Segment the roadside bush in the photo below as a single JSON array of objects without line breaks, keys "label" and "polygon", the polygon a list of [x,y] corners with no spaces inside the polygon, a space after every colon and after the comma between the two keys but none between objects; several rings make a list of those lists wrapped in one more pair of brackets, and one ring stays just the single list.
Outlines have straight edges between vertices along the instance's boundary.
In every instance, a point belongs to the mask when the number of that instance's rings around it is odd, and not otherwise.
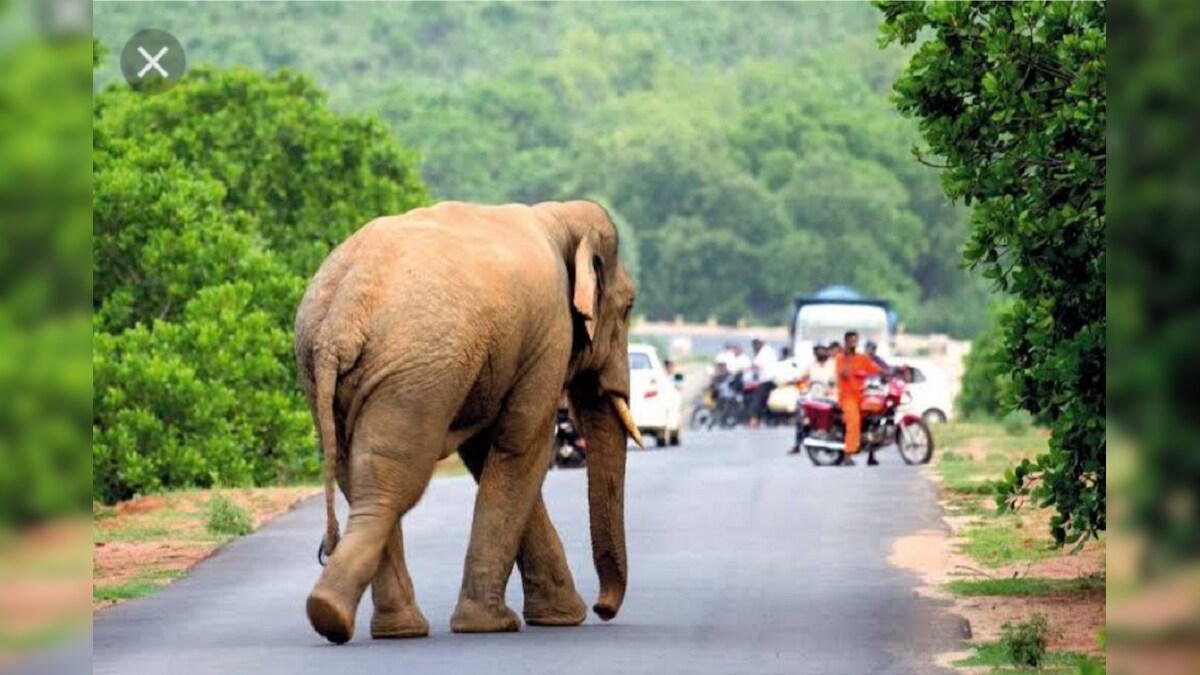
[{"label": "roadside bush", "polygon": [[993,313],[990,325],[974,339],[970,350],[964,358],[964,369],[961,381],[961,386],[956,402],[957,411],[966,419],[998,418],[1005,410],[1004,401],[1010,381],[1005,370],[1002,337],[1002,311],[998,310]]},{"label": "roadside bush", "polygon": [[1006,433],[1012,436],[1022,436],[1028,433],[1033,423],[1033,418],[1026,410],[1013,410],[1006,414],[1003,419],[1002,424]]},{"label": "roadside bush", "polygon": [[151,98],[114,85],[93,97],[92,245],[92,402],[92,497],[109,503],[141,493],[188,486],[273,484],[317,476],[319,459],[307,405],[297,385],[292,352],[292,320],[306,281],[329,249],[374,216],[406,211],[428,201],[414,154],[397,143],[377,119],[336,114],[326,106],[323,93],[303,77],[283,71],[268,76],[241,69],[225,71],[199,67],[173,90]]},{"label": "roadside bush", "polygon": [[211,534],[218,535],[243,536],[252,532],[253,524],[249,515],[244,509],[220,493],[215,493],[209,500],[206,506],[206,528]]},{"label": "roadside bush", "polygon": [[1046,659],[1049,629],[1046,619],[1043,615],[1035,615],[1028,620],[1017,623],[1007,622],[1002,626],[1000,642],[1013,664],[1020,667],[1039,668]]},{"label": "roadside bush", "polygon": [[179,322],[156,321],[149,327],[140,324],[119,334],[95,333],[93,349],[93,491],[96,497],[110,502],[169,487],[267,484],[316,475],[319,467],[309,413],[285,357],[292,350],[290,333],[276,325],[275,319],[250,304],[253,292],[249,284],[237,283],[203,289],[187,306]]}]

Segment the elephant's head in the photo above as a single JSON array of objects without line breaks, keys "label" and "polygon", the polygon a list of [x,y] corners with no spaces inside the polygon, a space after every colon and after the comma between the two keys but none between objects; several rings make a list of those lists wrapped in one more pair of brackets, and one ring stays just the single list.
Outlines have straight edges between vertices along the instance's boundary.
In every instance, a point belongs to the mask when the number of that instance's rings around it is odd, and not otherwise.
[{"label": "elephant's head", "polygon": [[617,230],[605,210],[593,202],[571,202],[554,205],[555,219],[566,235],[561,247],[571,281],[570,298],[574,320],[574,342],[567,386],[571,405],[589,449],[587,466],[591,533],[594,561],[602,590],[593,610],[605,621],[614,617],[622,604],[626,586],[627,570],[624,524],[624,486],[627,434],[641,446],[641,439],[629,410],[628,328],[635,296],[635,287],[619,258]]}]

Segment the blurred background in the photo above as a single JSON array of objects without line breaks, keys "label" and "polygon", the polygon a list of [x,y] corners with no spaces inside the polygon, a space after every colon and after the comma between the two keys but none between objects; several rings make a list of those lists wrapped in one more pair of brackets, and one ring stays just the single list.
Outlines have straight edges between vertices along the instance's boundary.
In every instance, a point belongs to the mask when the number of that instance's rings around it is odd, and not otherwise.
[{"label": "blurred background", "polygon": [[91,369],[89,364],[90,276],[90,83],[91,41],[86,22],[71,31],[44,31],[48,19],[35,4],[0,2],[0,148],[0,390],[4,403],[0,411],[0,667],[14,662],[22,652],[55,644],[90,627],[89,586],[90,538],[87,519],[91,476],[88,451]]}]

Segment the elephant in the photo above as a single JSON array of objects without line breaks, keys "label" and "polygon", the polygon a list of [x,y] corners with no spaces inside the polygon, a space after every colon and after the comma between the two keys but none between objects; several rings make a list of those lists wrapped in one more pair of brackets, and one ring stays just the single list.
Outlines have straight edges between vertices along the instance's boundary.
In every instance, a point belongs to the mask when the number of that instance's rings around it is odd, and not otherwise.
[{"label": "elephant", "polygon": [[[590,535],[600,591],[592,610],[604,621],[617,616],[628,583],[623,502],[627,438],[643,444],[629,409],[628,328],[636,289],[619,258],[617,230],[605,209],[589,201],[499,205],[446,202],[370,221],[330,253],[311,281],[298,308],[295,326],[295,355],[301,386],[309,401],[324,458],[326,530],[321,549],[329,559],[307,600],[307,617],[317,633],[338,645],[353,638],[356,609],[369,584],[374,606],[370,627],[373,639],[427,636],[429,625],[417,605],[404,557],[402,517],[422,496],[439,460],[457,452],[478,483],[460,594],[449,624],[453,632],[516,632],[522,623],[503,598],[515,562],[524,588],[523,620],[532,625],[578,625],[588,612],[574,585],[561,542],[542,501],[541,488],[549,464],[553,424],[563,390],[589,447],[587,470]],[[343,537],[334,510],[335,480],[351,506]]]}]

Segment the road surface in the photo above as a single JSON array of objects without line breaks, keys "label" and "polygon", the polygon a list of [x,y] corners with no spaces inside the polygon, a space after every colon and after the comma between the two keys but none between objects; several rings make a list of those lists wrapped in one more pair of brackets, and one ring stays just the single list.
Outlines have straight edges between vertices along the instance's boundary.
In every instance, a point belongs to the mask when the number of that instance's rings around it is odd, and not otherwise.
[{"label": "road surface", "polygon": [[[342,673],[517,674],[611,673],[669,675],[803,673],[862,675],[880,673],[937,673],[932,657],[957,646],[959,625],[938,603],[915,596],[916,577],[888,566],[886,558],[895,537],[940,524],[933,485],[891,453],[880,468],[813,468],[806,459],[784,455],[790,433],[784,430],[691,432],[681,449],[630,451],[627,504],[630,581],[625,604],[616,620],[604,624],[593,616],[579,628],[525,628],[516,634],[454,635],[447,629],[461,579],[474,487],[469,477],[436,479],[404,525],[408,558],[419,602],[432,627],[429,638],[407,641],[372,641],[369,637],[369,592],[362,606],[355,641],[340,647],[327,644],[307,626],[303,602],[319,571],[313,556],[323,523],[320,500],[311,500],[253,535],[231,543],[157,596],[123,604],[94,617],[92,672],[116,675],[194,675]],[[547,506],[563,538],[579,590],[591,604],[598,588],[589,555],[584,472],[560,469],[549,474],[544,490]],[[509,583],[509,604],[520,611],[520,583]]]}]

